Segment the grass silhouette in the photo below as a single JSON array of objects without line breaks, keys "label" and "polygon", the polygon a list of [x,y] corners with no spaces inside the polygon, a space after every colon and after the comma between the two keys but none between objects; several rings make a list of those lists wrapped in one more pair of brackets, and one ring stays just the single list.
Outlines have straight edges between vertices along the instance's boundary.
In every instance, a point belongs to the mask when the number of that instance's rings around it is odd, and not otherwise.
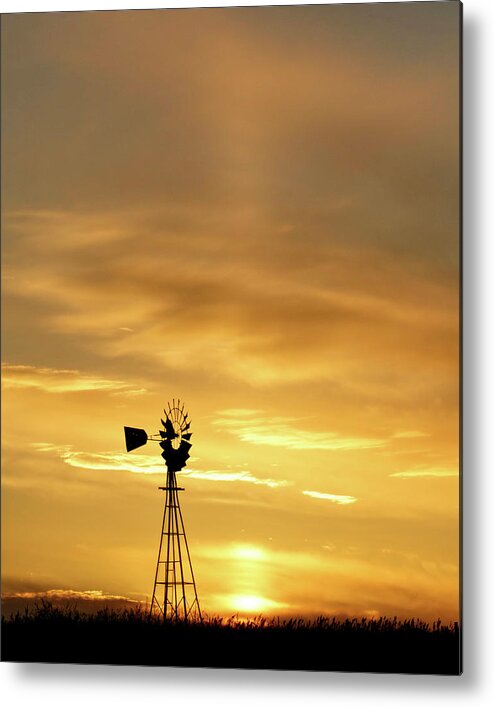
[{"label": "grass silhouette", "polygon": [[228,619],[212,617],[199,622],[166,622],[141,607],[120,610],[104,609],[92,614],[81,612],[74,603],[58,608],[45,599],[30,608],[2,619],[2,657],[3,661],[178,666],[293,670],[413,673],[458,675],[460,671],[460,629],[456,623],[444,627],[439,620],[432,624],[416,619],[365,618],[343,619],[321,616],[313,620],[298,618],[287,619],[258,617],[244,621],[235,616]]}]

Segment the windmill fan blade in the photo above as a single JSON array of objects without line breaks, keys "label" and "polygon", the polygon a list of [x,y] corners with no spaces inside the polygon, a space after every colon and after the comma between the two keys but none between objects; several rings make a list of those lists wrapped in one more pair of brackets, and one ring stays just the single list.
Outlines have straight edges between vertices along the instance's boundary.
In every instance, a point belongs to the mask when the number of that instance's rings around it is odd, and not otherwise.
[{"label": "windmill fan blade", "polygon": [[165,428],[168,440],[169,439],[174,439],[178,436],[177,435],[173,427],[172,421],[167,418],[166,422],[165,423]]},{"label": "windmill fan blade", "polygon": [[182,467],[186,465],[186,462],[190,455],[189,455],[187,450],[180,448],[177,452],[174,460],[175,466],[175,471],[181,471]]},{"label": "windmill fan blade", "polygon": [[148,439],[148,435],[144,429],[130,427],[124,426],[125,440],[127,453],[146,444]]},{"label": "windmill fan blade", "polygon": [[161,455],[164,457],[169,454],[173,454],[174,450],[171,443],[168,439],[163,440],[165,441],[159,443],[159,445],[164,451],[165,452]]}]

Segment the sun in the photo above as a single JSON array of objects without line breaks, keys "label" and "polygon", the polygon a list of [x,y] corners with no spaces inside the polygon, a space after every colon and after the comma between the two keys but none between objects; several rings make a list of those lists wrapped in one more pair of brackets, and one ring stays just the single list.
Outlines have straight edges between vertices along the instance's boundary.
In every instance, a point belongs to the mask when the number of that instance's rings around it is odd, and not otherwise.
[{"label": "sun", "polygon": [[233,594],[228,596],[228,603],[231,609],[243,615],[256,614],[267,612],[271,612],[275,610],[286,609],[288,604],[272,600],[257,594]]},{"label": "sun", "polygon": [[232,595],[232,606],[235,610],[248,613],[253,613],[262,611],[270,607],[271,602],[263,597],[255,595]]}]

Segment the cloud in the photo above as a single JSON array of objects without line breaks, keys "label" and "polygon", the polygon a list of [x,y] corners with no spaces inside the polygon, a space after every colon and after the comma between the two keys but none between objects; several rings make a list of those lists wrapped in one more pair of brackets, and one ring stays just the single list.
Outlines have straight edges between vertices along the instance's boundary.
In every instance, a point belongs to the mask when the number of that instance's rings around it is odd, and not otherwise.
[{"label": "cloud", "polygon": [[100,590],[86,590],[82,591],[69,589],[52,589],[41,591],[31,591],[2,594],[2,600],[23,599],[38,599],[53,600],[57,602],[64,601],[73,601],[77,600],[90,601],[123,601],[131,603],[137,603],[136,601],[124,596],[107,594]]},{"label": "cloud", "polygon": [[19,365],[7,363],[2,363],[2,378],[5,388],[16,389],[33,388],[49,393],[66,393],[96,391],[103,391],[118,395],[140,395],[148,392],[143,388],[134,389],[131,385],[122,381],[107,379],[101,377],[86,375],[76,370],[56,369],[44,367],[40,368],[30,365]]},{"label": "cloud", "polygon": [[[95,213],[89,226],[78,212],[64,212],[60,218],[32,213],[30,219],[10,216],[8,242],[17,253],[6,258],[5,268],[14,276],[6,292],[12,299],[12,309],[25,299],[43,306],[39,318],[28,327],[30,336],[53,333],[83,340],[84,346],[103,356],[155,364],[178,371],[221,370],[226,376],[263,385],[278,385],[285,382],[335,380],[352,390],[372,387],[374,395],[420,395],[414,374],[418,368],[425,387],[440,386],[453,363],[457,329],[455,292],[449,281],[437,274],[426,277],[410,269],[406,260],[369,246],[342,246],[318,228],[308,249],[299,236],[278,233],[276,224],[257,219],[256,213],[246,217],[246,223],[237,224],[235,214],[227,212],[224,225],[218,216],[189,209],[181,237],[175,231],[177,221],[185,218],[158,206],[148,213],[136,208],[112,214]],[[93,245],[85,230],[99,232],[103,227],[121,235],[121,248],[103,239],[98,245],[99,258],[95,259]],[[156,250],[167,249],[166,276]],[[385,365],[390,373],[383,382],[380,372]],[[240,233],[232,246],[231,229]],[[355,344],[365,340],[365,350]],[[434,369],[424,378],[423,369],[429,370]],[[56,224],[55,237],[50,219]],[[400,385],[392,384],[399,375]]]},{"label": "cloud", "polygon": [[430,437],[431,435],[427,433],[416,430],[405,430],[403,431],[397,432],[392,435],[392,438],[401,439],[414,439],[424,437]]},{"label": "cloud", "polygon": [[324,432],[305,430],[294,424],[299,418],[287,417],[257,417],[255,421],[242,419],[242,416],[235,415],[231,417],[221,417],[213,421],[213,424],[237,437],[242,441],[257,445],[265,445],[297,450],[345,450],[366,449],[380,447],[386,444],[386,440],[374,438],[344,436],[334,432]]},{"label": "cloud", "polygon": [[210,481],[243,482],[255,485],[267,486],[271,488],[276,488],[289,485],[290,481],[267,478],[260,478],[255,476],[249,471],[244,471],[232,472],[212,470],[208,471],[195,470],[184,469],[180,475],[190,478]]},{"label": "cloud", "polygon": [[[164,463],[159,463],[157,455],[131,455],[124,453],[92,453],[73,451],[72,446],[59,446],[48,443],[32,443],[33,447],[41,452],[54,454],[60,458],[67,464],[72,467],[90,470],[115,471],[142,474],[163,474],[167,471]],[[247,470],[235,471],[184,469],[180,472],[180,476],[203,481],[228,482],[240,482],[272,488],[287,486],[290,482],[285,480],[257,477]]]},{"label": "cloud", "polygon": [[301,492],[307,496],[318,499],[327,500],[334,503],[344,505],[351,504],[359,500],[355,497],[346,495],[342,495],[325,493],[314,491],[305,490]]},{"label": "cloud", "polygon": [[57,608],[74,607],[74,605],[85,613],[91,614],[103,609],[108,608],[115,610],[138,608],[143,602],[122,595],[107,593],[101,590],[78,590],[63,588],[9,592],[2,592],[2,616],[7,617],[26,610],[36,610],[36,606],[42,605],[44,601]]},{"label": "cloud", "polygon": [[164,463],[160,463],[158,456],[144,455],[131,455],[124,453],[93,453],[74,451],[70,445],[60,446],[42,442],[31,444],[38,452],[50,453],[60,458],[70,466],[83,469],[126,472],[142,474],[162,474],[166,471]]},{"label": "cloud", "polygon": [[[11,18],[6,33],[6,100],[16,118],[6,125],[4,151],[10,198],[5,205],[4,268],[14,300],[46,303],[38,324],[23,326],[26,343],[53,331],[82,342],[92,353],[189,372],[220,371],[222,375],[258,384],[277,385],[290,381],[336,381],[344,385],[403,398],[422,381],[425,389],[444,381],[436,372],[453,368],[457,305],[457,252],[451,244],[458,231],[452,218],[457,200],[457,83],[455,79],[455,12],[430,11],[380,10],[387,19],[356,35],[354,9],[340,9],[347,21],[333,25],[330,8],[264,8],[238,14],[213,11],[210,15],[157,13],[112,18],[94,15],[83,26],[74,18]],[[136,36],[147,38],[135,63],[129,53]],[[389,61],[388,48],[399,43],[394,61]],[[49,76],[51,92],[37,95]],[[191,47],[186,57],[181,49],[185,39]],[[217,56],[226,57],[219,72]]]},{"label": "cloud", "polygon": [[396,472],[389,475],[390,477],[407,478],[432,477],[457,477],[459,473],[458,469],[450,468],[433,467],[429,468],[417,468],[399,472]]}]

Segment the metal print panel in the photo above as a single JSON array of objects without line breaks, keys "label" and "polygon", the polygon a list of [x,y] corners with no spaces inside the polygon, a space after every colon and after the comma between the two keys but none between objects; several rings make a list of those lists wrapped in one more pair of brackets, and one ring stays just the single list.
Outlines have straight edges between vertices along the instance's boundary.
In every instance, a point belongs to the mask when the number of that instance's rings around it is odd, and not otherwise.
[{"label": "metal print panel", "polygon": [[2,660],[9,661],[98,663],[306,670],[458,674],[461,670],[459,389],[461,4],[455,1],[177,10],[11,14],[2,16],[2,596]]}]

